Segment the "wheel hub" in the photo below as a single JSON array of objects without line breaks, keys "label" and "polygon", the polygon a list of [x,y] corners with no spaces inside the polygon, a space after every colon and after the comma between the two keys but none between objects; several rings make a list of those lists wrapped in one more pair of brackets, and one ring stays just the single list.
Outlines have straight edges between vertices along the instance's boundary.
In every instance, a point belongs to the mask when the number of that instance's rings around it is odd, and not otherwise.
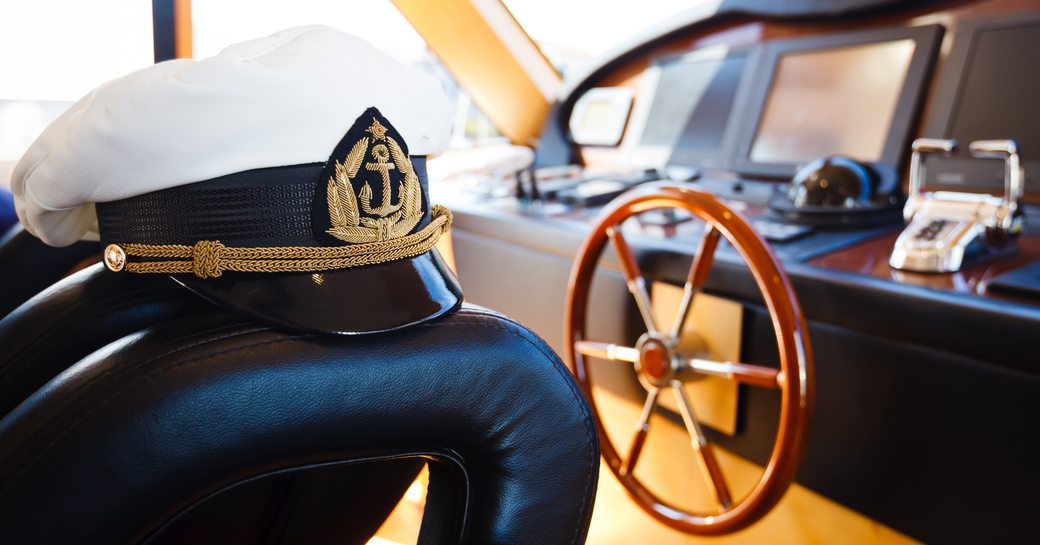
[{"label": "wheel hub", "polygon": [[674,354],[670,343],[665,339],[645,333],[639,340],[637,346],[639,353],[639,361],[635,363],[636,370],[640,380],[647,389],[653,389],[668,385],[675,377]]}]

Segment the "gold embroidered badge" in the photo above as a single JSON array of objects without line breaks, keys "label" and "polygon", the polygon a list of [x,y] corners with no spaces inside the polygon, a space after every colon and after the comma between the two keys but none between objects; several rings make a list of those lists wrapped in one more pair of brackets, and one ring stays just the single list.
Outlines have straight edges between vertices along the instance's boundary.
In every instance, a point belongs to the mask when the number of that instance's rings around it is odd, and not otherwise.
[{"label": "gold embroidered badge", "polygon": [[[371,136],[362,137],[353,146],[343,162],[335,161],[335,175],[328,180],[327,195],[331,227],[326,232],[332,236],[343,241],[354,244],[391,240],[400,238],[411,232],[423,217],[420,182],[409,159],[395,140],[387,134],[387,129],[373,117],[373,124],[366,130]],[[352,183],[362,166],[368,171],[379,173],[382,181],[381,203],[373,207],[371,186],[366,182],[355,197]],[[399,184],[398,201],[393,204],[391,172],[401,173],[403,180]],[[366,161],[365,157],[371,157],[372,161]]]}]

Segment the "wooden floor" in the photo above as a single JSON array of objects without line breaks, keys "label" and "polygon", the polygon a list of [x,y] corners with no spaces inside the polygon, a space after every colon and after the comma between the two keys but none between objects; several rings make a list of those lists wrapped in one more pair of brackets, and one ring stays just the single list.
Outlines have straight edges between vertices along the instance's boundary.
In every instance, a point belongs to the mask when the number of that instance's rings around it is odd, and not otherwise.
[{"label": "wooden floor", "polygon": [[426,486],[429,478],[428,470],[424,467],[417,479],[409,488],[404,497],[378,531],[373,539],[369,541],[367,545],[413,545],[417,542],[425,501]]}]

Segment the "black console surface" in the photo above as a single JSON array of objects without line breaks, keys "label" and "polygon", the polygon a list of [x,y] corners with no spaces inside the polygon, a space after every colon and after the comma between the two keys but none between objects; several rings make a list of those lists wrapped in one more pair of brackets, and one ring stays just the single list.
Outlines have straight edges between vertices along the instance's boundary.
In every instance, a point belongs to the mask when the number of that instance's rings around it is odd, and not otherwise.
[{"label": "black console surface", "polygon": [[[745,216],[760,234],[769,242],[779,258],[786,263],[802,262],[836,250],[841,249],[901,228],[902,222],[868,228],[852,229],[843,227],[807,226],[788,221],[765,209],[769,199],[783,185],[772,182],[749,180],[729,180],[708,177],[694,182],[673,182],[709,192],[727,201],[731,207]],[[703,223],[688,220],[688,216],[681,216],[676,220],[662,222],[646,213],[646,221],[632,221],[625,229],[645,244],[666,249],[696,248],[702,235]],[[572,201],[539,203],[521,206],[513,199],[506,198],[486,202],[488,209],[534,218],[550,222],[575,222],[583,226],[593,223],[604,207],[598,202],[593,206],[575,206]],[[736,252],[725,243],[720,250],[736,256]],[[626,187],[633,187],[638,184],[626,180]],[[645,178],[641,181],[657,181]]]},{"label": "black console surface", "polygon": [[989,281],[988,288],[995,290],[1040,297],[1040,259],[1027,265],[1000,275]]}]

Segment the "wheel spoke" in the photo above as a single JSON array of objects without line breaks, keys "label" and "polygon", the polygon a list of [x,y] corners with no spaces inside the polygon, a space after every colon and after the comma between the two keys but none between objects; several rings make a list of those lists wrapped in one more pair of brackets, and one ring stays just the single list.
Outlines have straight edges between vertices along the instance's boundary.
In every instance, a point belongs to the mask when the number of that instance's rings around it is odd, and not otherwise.
[{"label": "wheel spoke", "polygon": [[686,395],[681,382],[675,381],[673,387],[683,420],[691,437],[691,443],[698,457],[707,486],[715,498],[718,505],[724,510],[730,508],[732,501],[728,488],[712,448],[702,430],[696,418],[692,405]]},{"label": "wheel spoke", "polygon": [[649,392],[643,408],[641,416],[636,426],[636,433],[631,444],[626,460],[620,471],[623,476],[630,475],[634,470],[645,442],[650,426],[649,422],[656,405],[656,401],[659,390],[654,389]]},{"label": "wheel spoke", "polygon": [[690,310],[694,296],[701,288],[705,282],[712,265],[715,251],[718,245],[720,233],[713,225],[709,224],[701,241],[696,255],[691,265],[684,288],[684,294],[671,333],[672,339],[679,339]]},{"label": "wheel spoke", "polygon": [[697,358],[690,358],[683,363],[683,370],[684,374],[694,373],[719,377],[734,380],[738,382],[762,388],[777,389],[782,388],[784,381],[784,375],[779,369],[750,364],[727,362],[721,362]]},{"label": "wheel spoke", "polygon": [[637,262],[628,244],[620,230],[616,226],[606,229],[612,242],[626,279],[626,283],[635,300],[637,307],[650,334],[657,334],[657,328],[653,317],[645,280],[641,273]]},{"label": "wheel spoke", "polygon": [[608,360],[634,363],[639,360],[639,350],[634,348],[608,343],[589,341],[576,341],[575,348],[577,352],[587,356]]}]

